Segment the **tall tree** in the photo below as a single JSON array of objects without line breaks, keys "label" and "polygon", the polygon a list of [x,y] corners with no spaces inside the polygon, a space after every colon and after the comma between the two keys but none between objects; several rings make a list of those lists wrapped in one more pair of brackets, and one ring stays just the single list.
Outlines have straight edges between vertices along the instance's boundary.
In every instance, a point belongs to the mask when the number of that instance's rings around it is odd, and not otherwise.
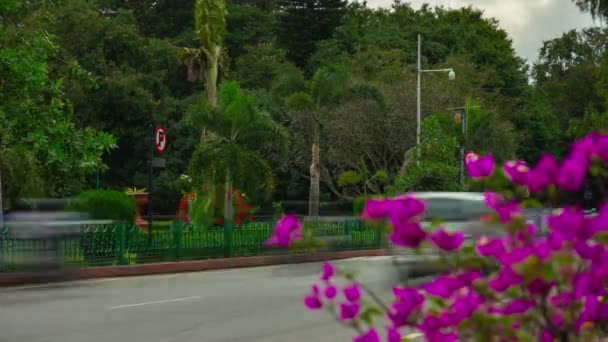
[{"label": "tall tree", "polygon": [[340,25],[345,12],[346,0],[280,0],[278,4],[281,14],[279,18],[278,39],[279,45],[287,51],[287,57],[299,67],[304,68],[307,64],[309,57],[315,52],[315,44],[320,41],[329,38],[333,33],[335,28]]},{"label": "tall tree", "polygon": [[188,68],[188,81],[195,82],[201,79],[205,84],[206,99],[210,105],[215,106],[217,102],[217,86],[219,71],[222,62],[223,46],[223,41],[226,30],[226,20],[227,12],[224,0],[196,0],[194,10],[194,19],[195,31],[201,44],[200,48],[181,48],[178,53],[179,57]]},{"label": "tall tree", "polygon": [[224,206],[224,216],[225,222],[231,222],[233,218],[233,202],[232,193],[233,185],[249,194],[255,195],[260,192],[269,193],[274,187],[274,179],[272,170],[267,161],[266,156],[274,152],[283,152],[286,148],[288,141],[283,129],[279,125],[275,124],[267,114],[259,111],[253,98],[244,94],[236,82],[228,81],[223,83],[220,89],[217,106],[193,107],[189,118],[200,127],[204,127],[212,133],[206,140],[200,142],[193,154],[190,163],[190,171],[195,182],[199,184],[206,184],[211,179],[218,179],[217,175],[225,175]]},{"label": "tall tree", "polygon": [[608,50],[608,29],[595,27],[578,31],[572,30],[564,33],[561,37],[543,42],[538,61],[534,64],[532,75],[540,89],[546,93],[559,120],[565,125],[571,118],[582,118],[588,105],[601,110],[605,102],[594,86],[599,81],[598,68],[603,56]]},{"label": "tall tree", "polygon": [[317,217],[319,213],[321,169],[321,135],[323,122],[327,120],[326,116],[330,115],[331,110],[337,105],[340,98],[345,94],[348,87],[348,76],[346,72],[339,67],[319,69],[313,76],[307,92],[298,92],[291,95],[287,100],[287,106],[298,116],[300,120],[305,122],[304,125],[309,130],[311,139],[311,163],[309,171],[310,177],[309,204],[309,216],[313,217]]},{"label": "tall tree", "polygon": [[0,175],[4,177],[3,188],[5,197],[12,199],[25,196],[43,196],[60,197],[73,195],[86,186],[87,176],[92,174],[98,167],[103,167],[102,154],[116,147],[114,137],[106,133],[89,128],[79,129],[73,119],[74,115],[69,100],[65,97],[63,85],[64,79],[52,73],[51,63],[58,55],[59,48],[49,34],[33,25],[25,25],[31,21],[37,22],[37,15],[47,15],[46,11],[24,1],[16,0],[11,3],[4,3],[0,17],[0,66],[0,120],[3,124],[0,128]]}]

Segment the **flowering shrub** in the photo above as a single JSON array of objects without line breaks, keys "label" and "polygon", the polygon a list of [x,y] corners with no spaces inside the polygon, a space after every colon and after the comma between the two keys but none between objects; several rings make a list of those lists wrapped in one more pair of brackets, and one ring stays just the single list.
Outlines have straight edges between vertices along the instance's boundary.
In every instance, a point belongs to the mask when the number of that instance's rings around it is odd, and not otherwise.
[{"label": "flowering shrub", "polygon": [[[440,226],[425,230],[418,221],[425,208],[425,203],[408,194],[394,198],[368,200],[361,219],[384,222],[392,229],[389,239],[393,244],[413,249],[436,248],[450,266],[450,271],[425,284],[417,286],[393,288],[394,300],[387,305],[351,276],[345,275],[350,284],[340,289],[334,279],[342,273],[330,264],[324,264],[319,282],[304,299],[305,306],[312,310],[326,309],[340,321],[356,331],[355,342],[398,341],[406,340],[400,335],[407,329],[419,330],[428,341],[601,341],[608,336],[608,214],[608,204],[604,205],[596,216],[586,216],[579,207],[564,207],[547,218],[548,234],[538,234],[541,227],[526,223],[518,201],[510,191],[503,194],[487,192],[484,201],[495,213],[492,223],[504,226],[504,234],[492,237],[482,237],[470,244],[466,242],[464,232],[449,232]],[[608,135],[593,133],[572,145],[569,153],[559,164],[552,155],[544,155],[533,168],[520,161],[509,161],[497,168],[491,155],[473,156],[466,161],[466,168],[472,179],[482,180],[502,171],[515,186],[526,188],[530,195],[552,200],[559,190],[574,191],[580,188],[588,175],[600,178],[605,176],[608,159]],[[295,218],[288,218],[276,227],[276,242],[285,247],[298,239],[299,224]],[[385,331],[378,331],[375,319],[384,318]],[[365,304],[362,293],[372,298],[373,305]],[[481,272],[493,265],[493,273]]]},{"label": "flowering shrub", "polygon": [[[216,214],[220,209],[218,205],[213,206],[213,199],[209,197],[209,192],[201,191],[203,192],[192,192],[188,194],[183,194],[176,213],[177,219],[184,221],[185,224],[196,224],[196,221],[205,221],[209,225],[214,224],[222,227],[224,223],[223,219]],[[234,218],[234,224],[239,227],[248,222],[254,222],[255,218],[252,213],[254,208],[246,200],[246,195],[233,188],[233,202],[235,215]],[[192,220],[197,216],[209,216],[207,220]],[[199,202],[197,206],[197,199]]]}]

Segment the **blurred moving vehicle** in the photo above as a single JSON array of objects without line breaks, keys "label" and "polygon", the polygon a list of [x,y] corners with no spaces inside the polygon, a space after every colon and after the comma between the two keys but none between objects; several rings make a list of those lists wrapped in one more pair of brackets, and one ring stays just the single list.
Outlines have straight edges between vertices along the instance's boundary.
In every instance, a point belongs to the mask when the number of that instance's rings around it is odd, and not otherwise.
[{"label": "blurred moving vehicle", "polygon": [[[420,192],[411,194],[417,198],[426,202],[428,208],[421,220],[423,227],[428,227],[436,220],[443,220],[441,226],[450,231],[459,231],[464,233],[466,242],[472,242],[483,236],[501,236],[504,232],[503,226],[489,222],[494,212],[484,204],[484,193],[462,192]],[[393,264],[397,267],[401,279],[405,280],[411,276],[430,274],[440,271],[444,268],[436,251],[429,249],[423,250],[418,253],[410,249],[394,245],[389,242],[388,246],[391,251]],[[545,230],[544,218],[550,213],[549,209],[540,208],[538,209],[524,209],[524,215],[526,220],[540,228],[538,234],[543,234]]]},{"label": "blurred moving vehicle", "polygon": [[0,237],[0,271],[14,271],[43,277],[47,280],[55,279],[62,280],[67,274],[61,252],[60,241],[64,241],[69,237],[75,237],[80,236],[81,226],[92,223],[86,214],[81,213],[64,211],[65,200],[37,200],[22,201],[9,213],[4,218],[4,228]]}]

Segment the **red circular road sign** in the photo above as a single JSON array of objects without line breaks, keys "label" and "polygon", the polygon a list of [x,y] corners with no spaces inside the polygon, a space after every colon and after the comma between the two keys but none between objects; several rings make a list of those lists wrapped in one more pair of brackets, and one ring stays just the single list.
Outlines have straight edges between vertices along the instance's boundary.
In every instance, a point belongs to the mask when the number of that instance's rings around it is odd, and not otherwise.
[{"label": "red circular road sign", "polygon": [[155,144],[157,152],[161,154],[165,152],[167,145],[167,141],[165,128],[161,125],[158,125],[155,131]]}]

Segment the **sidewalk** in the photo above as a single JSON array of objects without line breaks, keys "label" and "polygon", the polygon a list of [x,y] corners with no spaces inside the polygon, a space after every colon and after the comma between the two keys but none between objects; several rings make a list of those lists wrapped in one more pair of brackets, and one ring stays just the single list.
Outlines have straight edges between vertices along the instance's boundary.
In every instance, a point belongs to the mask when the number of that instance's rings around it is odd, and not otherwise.
[{"label": "sidewalk", "polygon": [[[330,252],[325,252],[314,254],[303,254],[272,256],[241,257],[217,259],[156,263],[133,265],[81,268],[69,272],[65,280],[72,280],[104,278],[147,275],[214,270],[248,267],[254,267],[296,263],[317,262],[329,260],[353,258],[358,257],[367,257],[387,255],[387,251],[383,249],[365,250]],[[15,286],[46,281],[36,274],[16,273],[0,274],[0,286]]]}]

